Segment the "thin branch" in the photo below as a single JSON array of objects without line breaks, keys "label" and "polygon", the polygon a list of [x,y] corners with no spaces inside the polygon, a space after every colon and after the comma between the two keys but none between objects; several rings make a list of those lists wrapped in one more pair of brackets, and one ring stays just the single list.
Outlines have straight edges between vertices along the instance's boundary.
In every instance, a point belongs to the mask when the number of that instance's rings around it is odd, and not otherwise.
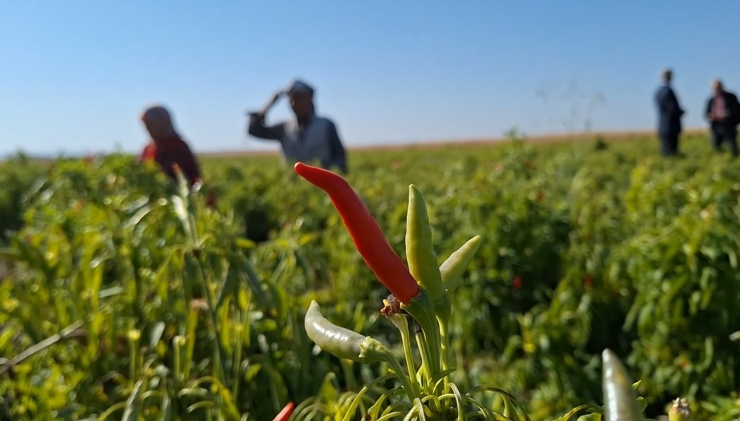
[{"label": "thin branch", "polygon": [[34,355],[67,338],[74,336],[76,330],[83,326],[83,322],[78,320],[67,327],[57,334],[55,334],[40,342],[28,348],[10,360],[4,359],[0,360],[0,376],[6,372],[11,368],[21,363]]}]

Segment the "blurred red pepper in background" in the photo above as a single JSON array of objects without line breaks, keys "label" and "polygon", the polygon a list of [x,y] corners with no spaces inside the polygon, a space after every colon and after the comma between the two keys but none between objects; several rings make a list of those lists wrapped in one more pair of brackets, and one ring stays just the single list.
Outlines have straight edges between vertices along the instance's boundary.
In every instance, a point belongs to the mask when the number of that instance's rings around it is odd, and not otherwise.
[{"label": "blurred red pepper in background", "polygon": [[280,413],[279,412],[273,420],[274,421],[287,421],[290,417],[293,411],[295,406],[293,402],[290,402],[282,409]]}]

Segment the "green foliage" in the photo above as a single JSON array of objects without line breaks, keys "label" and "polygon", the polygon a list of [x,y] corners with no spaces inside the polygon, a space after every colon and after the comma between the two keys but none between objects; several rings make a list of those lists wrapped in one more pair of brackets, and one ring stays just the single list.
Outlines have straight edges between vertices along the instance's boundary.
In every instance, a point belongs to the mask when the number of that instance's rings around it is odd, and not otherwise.
[{"label": "green foliage", "polygon": [[[0,362],[0,419],[36,419],[48,416],[64,419],[92,417],[136,419],[186,419],[192,416],[239,420],[244,412],[256,419],[266,419],[277,413],[288,400],[300,401],[310,397],[333,366],[323,358],[311,358],[311,346],[302,328],[302,316],[295,309],[303,307],[308,297],[289,295],[288,277],[301,281],[300,268],[289,264],[256,266],[257,254],[250,243],[237,236],[233,218],[204,207],[202,198],[168,182],[153,168],[138,168],[129,157],[112,156],[99,163],[61,162],[29,194],[25,227],[13,236],[10,247],[2,251],[15,265],[0,286],[0,355],[17,356]],[[289,244],[259,251],[287,261],[296,253]]]},{"label": "green foliage", "polygon": [[[325,194],[300,182],[273,157],[203,160],[207,188],[219,195],[218,209],[206,208],[203,196],[182,191],[152,167],[141,167],[128,157],[113,155],[97,161],[57,160],[50,169],[21,157],[5,163],[0,188],[0,226],[14,231],[0,257],[0,359],[0,419],[93,419],[100,417],[139,419],[270,419],[291,400],[296,403],[295,413],[336,414],[386,369],[383,365],[348,364],[315,349],[303,329],[303,312],[314,299],[331,321],[400,349],[400,335],[377,313],[388,294],[364,264]],[[665,412],[675,396],[686,396],[697,419],[730,420],[740,415],[736,331],[740,330],[737,252],[740,248],[740,163],[712,153],[705,138],[695,138],[682,147],[688,158],[659,159],[656,141],[608,142],[608,148],[588,142],[532,146],[516,140],[497,147],[451,147],[353,153],[350,181],[378,221],[394,249],[404,260],[408,188],[413,183],[424,193],[438,265],[473,236],[482,234],[481,244],[452,297],[454,311],[449,322],[454,382],[466,390],[489,383],[513,395],[533,421],[557,419],[580,405],[588,405],[571,419],[601,419],[586,409],[602,405],[600,353],[607,347],[622,359],[631,376],[642,381],[639,389],[650,416]],[[501,394],[485,394],[478,401],[492,411],[503,412],[506,404]],[[361,402],[382,390],[372,386]]]},{"label": "green foliage", "polygon": [[[427,149],[422,148],[355,154],[349,182],[359,192],[400,256],[404,257],[406,186],[411,182],[424,192],[439,262],[473,235],[483,234],[481,246],[454,295],[454,307],[466,309],[453,313],[450,325],[453,350],[458,356],[459,375],[474,383],[494,383],[523,400],[533,419],[549,419],[582,403],[601,402],[599,352],[610,347],[622,358],[635,377],[643,380],[644,395],[652,414],[662,412],[674,396],[686,396],[693,402],[733,393],[736,389],[736,345],[728,338],[739,329],[732,302],[737,302],[735,259],[738,205],[732,174],[740,173],[740,163],[712,153],[703,137],[684,140],[686,158],[660,159],[654,139],[609,143],[606,149],[587,142],[529,146],[513,136],[514,141],[496,148],[483,147]],[[310,251],[327,272],[341,325],[350,326],[355,302],[373,309],[386,293],[361,261],[327,199],[290,181],[290,175],[272,158],[260,158],[244,168],[239,161],[212,163],[210,169],[218,172],[229,166],[243,172],[242,178],[264,180],[281,188],[249,187],[241,194],[275,204],[275,226],[311,221],[300,230],[318,235]],[[370,323],[362,333],[379,337],[389,334],[377,323]],[[665,307],[658,312],[649,310],[657,305]]]},{"label": "green foliage", "polygon": [[37,163],[33,163],[28,157],[20,153],[10,159],[6,160],[0,164],[0,241],[6,241],[8,238],[8,231],[16,230],[22,226],[22,207],[23,195],[30,187],[43,171],[42,166]]}]

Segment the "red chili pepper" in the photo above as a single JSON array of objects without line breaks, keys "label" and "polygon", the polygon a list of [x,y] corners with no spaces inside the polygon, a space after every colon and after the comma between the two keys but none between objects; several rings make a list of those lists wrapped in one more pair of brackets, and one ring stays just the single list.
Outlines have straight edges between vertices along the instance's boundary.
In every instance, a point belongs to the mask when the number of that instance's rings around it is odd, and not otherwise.
[{"label": "red chili pepper", "polygon": [[586,274],[584,277],[584,282],[586,286],[586,287],[590,288],[593,284],[593,280],[591,275],[590,274]]},{"label": "red chili pepper", "polygon": [[519,275],[517,275],[514,279],[513,284],[513,288],[518,289],[522,288],[523,284],[523,280],[521,276]]},{"label": "red chili pepper", "polygon": [[211,190],[208,194],[207,198],[206,203],[207,206],[212,208],[216,206],[217,202],[217,198],[214,192],[212,191]]},{"label": "red chili pepper", "polygon": [[545,196],[544,192],[540,189],[537,190],[536,198],[537,202],[541,202],[543,201]]},{"label": "red chili pepper", "polygon": [[290,402],[282,409],[280,413],[279,412],[273,420],[274,421],[287,421],[292,413],[294,409],[294,403]]},{"label": "red chili pepper", "polygon": [[383,285],[404,304],[408,304],[411,300],[419,294],[419,286],[403,262],[390,245],[384,236],[378,224],[360,198],[344,178],[330,171],[304,164],[299,162],[294,167],[296,173],[311,183],[325,191],[330,197],[351,236],[356,247],[366,263]]}]

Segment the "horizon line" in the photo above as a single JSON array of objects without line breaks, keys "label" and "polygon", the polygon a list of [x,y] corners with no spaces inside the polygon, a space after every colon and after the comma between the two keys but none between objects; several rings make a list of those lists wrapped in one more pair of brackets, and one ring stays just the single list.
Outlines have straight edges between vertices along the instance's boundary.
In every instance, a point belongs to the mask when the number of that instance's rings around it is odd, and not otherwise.
[{"label": "horizon line", "polygon": [[[367,144],[352,146],[345,146],[346,150],[359,152],[377,150],[388,150],[405,149],[417,147],[432,148],[439,148],[449,146],[483,146],[502,142],[508,140],[511,136],[504,135],[496,137],[478,137],[470,138],[409,141],[394,143],[385,143]],[[652,136],[656,136],[654,129],[643,129],[641,130],[612,130],[581,132],[555,132],[544,134],[528,135],[524,132],[518,134],[525,143],[544,143],[574,140],[582,140],[599,136],[608,141],[621,140],[628,138]],[[259,156],[274,155],[280,154],[280,150],[260,150],[224,149],[212,151],[196,152],[196,156],[211,158]],[[62,156],[67,158],[80,157],[91,155],[105,155],[118,153],[114,151],[106,153],[74,153],[67,155],[63,152],[55,154],[36,154],[26,153],[22,149],[7,153],[0,157],[1,162],[20,153],[32,158],[45,159],[54,159]],[[682,135],[690,135],[702,133],[706,133],[707,128],[687,128],[682,131]],[[136,154],[123,152],[122,155],[134,155]]]}]

